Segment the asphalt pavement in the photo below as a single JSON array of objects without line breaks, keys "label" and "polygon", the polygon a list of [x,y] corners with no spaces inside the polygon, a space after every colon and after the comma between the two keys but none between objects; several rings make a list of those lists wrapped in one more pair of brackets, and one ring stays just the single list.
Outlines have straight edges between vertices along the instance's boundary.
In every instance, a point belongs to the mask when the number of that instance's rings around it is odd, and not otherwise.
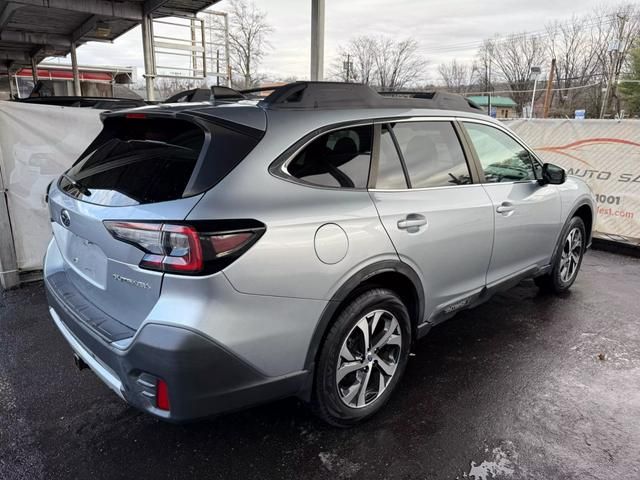
[{"label": "asphalt pavement", "polygon": [[77,371],[69,348],[49,318],[41,282],[0,294],[0,479],[177,479],[181,478],[262,479],[289,478],[312,479],[358,478],[445,479],[640,479],[640,260],[591,250],[571,292],[563,297],[540,293],[529,280],[476,309],[461,313],[435,329],[417,345],[399,389],[381,414],[360,427],[337,431],[314,418],[303,403],[289,399],[193,424],[169,425],[128,407],[88,370]]}]

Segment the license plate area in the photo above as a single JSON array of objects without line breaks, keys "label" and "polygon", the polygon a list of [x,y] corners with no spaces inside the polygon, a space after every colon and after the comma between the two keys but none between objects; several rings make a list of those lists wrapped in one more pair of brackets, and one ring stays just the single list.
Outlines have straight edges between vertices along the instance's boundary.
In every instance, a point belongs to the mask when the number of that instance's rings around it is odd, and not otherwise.
[{"label": "license plate area", "polygon": [[97,287],[104,290],[106,287],[108,259],[102,250],[98,245],[67,230],[66,232],[66,246],[64,254],[67,264],[79,275],[87,281]]}]

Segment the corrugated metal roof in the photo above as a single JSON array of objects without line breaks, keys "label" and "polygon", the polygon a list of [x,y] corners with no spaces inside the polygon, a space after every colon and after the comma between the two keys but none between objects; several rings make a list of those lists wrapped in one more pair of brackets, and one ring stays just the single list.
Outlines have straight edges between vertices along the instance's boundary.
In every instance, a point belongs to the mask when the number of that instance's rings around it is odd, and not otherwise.
[{"label": "corrugated metal roof", "polygon": [[152,13],[157,17],[175,15],[192,15],[220,1],[215,0],[0,0],[0,67],[15,68],[22,66],[30,66],[30,59],[32,55],[39,61],[48,56],[64,56],[68,54],[74,41],[79,45],[91,41],[111,41],[141,23],[144,13]]},{"label": "corrugated metal roof", "polygon": [[[512,99],[508,97],[500,96],[491,96],[491,105],[495,107],[514,108],[517,106],[516,102]],[[467,98],[475,103],[480,106],[484,107],[488,107],[488,96],[467,96]]]}]

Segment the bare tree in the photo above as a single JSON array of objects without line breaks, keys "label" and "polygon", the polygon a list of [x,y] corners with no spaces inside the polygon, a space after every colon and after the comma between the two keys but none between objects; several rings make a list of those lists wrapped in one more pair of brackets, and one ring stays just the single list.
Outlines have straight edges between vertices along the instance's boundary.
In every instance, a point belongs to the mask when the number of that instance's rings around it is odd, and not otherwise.
[{"label": "bare tree", "polygon": [[492,91],[492,66],[493,42],[489,40],[485,40],[478,51],[476,64],[477,72],[477,82],[481,90],[485,95]]},{"label": "bare tree", "polygon": [[540,66],[546,48],[543,37],[524,33],[507,36],[503,39],[499,38],[490,41],[487,45],[490,49],[492,62],[496,67],[496,75],[499,80],[503,80],[509,87],[512,92],[513,100],[517,103],[519,111],[522,112],[524,106],[530,99],[529,91],[533,86],[533,80],[530,67]]},{"label": "bare tree", "polygon": [[418,45],[416,41],[412,39],[397,41],[387,38],[379,38],[375,58],[377,84],[381,89],[394,91],[401,89],[411,83],[415,83],[422,75],[426,66],[426,61],[417,53]]},{"label": "bare tree", "polygon": [[[619,113],[620,109],[620,101],[616,89],[616,84],[623,67],[629,56],[631,50],[640,36],[640,9],[637,5],[623,4],[611,9],[604,13],[613,21],[601,24],[600,35],[607,43],[603,44],[599,59],[603,76],[607,83],[611,80],[609,100],[613,99],[615,106],[615,111]],[[608,108],[608,101],[603,107],[605,114]]]},{"label": "bare tree", "polygon": [[266,19],[266,13],[258,9],[254,3],[243,0],[230,0],[229,21],[230,63],[234,72],[238,72],[242,78],[241,82],[246,89],[254,86],[260,77],[255,73],[269,46],[268,37],[274,30]]},{"label": "bare tree", "polygon": [[346,45],[339,48],[338,58],[332,68],[334,77],[342,81],[353,81],[368,84],[372,82],[375,72],[375,54],[377,47],[377,39],[367,36],[360,36],[350,40]]},{"label": "bare tree", "polygon": [[438,70],[441,78],[449,92],[466,94],[475,82],[478,69],[475,64],[470,65],[461,63],[455,59],[448,63],[443,63],[439,65]]},{"label": "bare tree", "polygon": [[598,50],[601,46],[596,42],[592,42],[590,26],[595,19],[591,16],[579,17],[575,16],[567,23],[553,22],[547,26],[547,33],[548,37],[547,48],[549,58],[556,58],[556,65],[554,75],[554,86],[558,91],[552,93],[552,100],[556,99],[558,114],[569,115],[577,108],[585,106],[586,91],[579,87],[586,87],[598,80]]},{"label": "bare tree", "polygon": [[399,90],[421,79],[427,63],[418,53],[418,44],[414,39],[396,40],[385,37],[378,37],[362,36],[353,39],[345,45],[339,48],[339,57],[333,68],[333,76],[340,80],[346,80],[347,74],[344,62],[349,62],[349,80],[372,85],[385,90]]}]

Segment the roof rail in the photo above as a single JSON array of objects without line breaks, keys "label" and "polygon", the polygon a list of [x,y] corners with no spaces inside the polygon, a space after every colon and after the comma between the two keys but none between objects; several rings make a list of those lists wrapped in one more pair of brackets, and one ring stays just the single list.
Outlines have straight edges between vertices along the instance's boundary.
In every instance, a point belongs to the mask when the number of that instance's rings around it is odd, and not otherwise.
[{"label": "roof rail", "polygon": [[247,97],[241,92],[225,86],[213,86],[209,88],[196,88],[179,92],[166,99],[163,103],[188,102],[201,102],[205,101],[224,102],[232,102],[246,99]]},{"label": "roof rail", "polygon": [[410,92],[408,99],[405,92],[383,92],[387,95],[395,95],[391,97],[381,95],[367,85],[354,83],[330,82],[314,82],[298,81],[278,87],[270,87],[265,89],[274,91],[258,104],[269,110],[296,110],[366,108],[422,108],[465,111],[477,113],[481,109],[471,102],[459,95],[443,92]]},{"label": "roof rail", "polygon": [[464,110],[470,110],[483,111],[482,107],[470,99],[459,94],[440,91],[380,91],[379,94],[383,96],[398,97],[406,97],[420,99],[427,99],[432,101],[435,105],[440,104],[444,106],[440,107],[436,106],[432,108],[437,108],[457,110],[459,108],[453,108],[452,104],[458,103],[462,101],[466,103],[469,108],[464,108]]}]

